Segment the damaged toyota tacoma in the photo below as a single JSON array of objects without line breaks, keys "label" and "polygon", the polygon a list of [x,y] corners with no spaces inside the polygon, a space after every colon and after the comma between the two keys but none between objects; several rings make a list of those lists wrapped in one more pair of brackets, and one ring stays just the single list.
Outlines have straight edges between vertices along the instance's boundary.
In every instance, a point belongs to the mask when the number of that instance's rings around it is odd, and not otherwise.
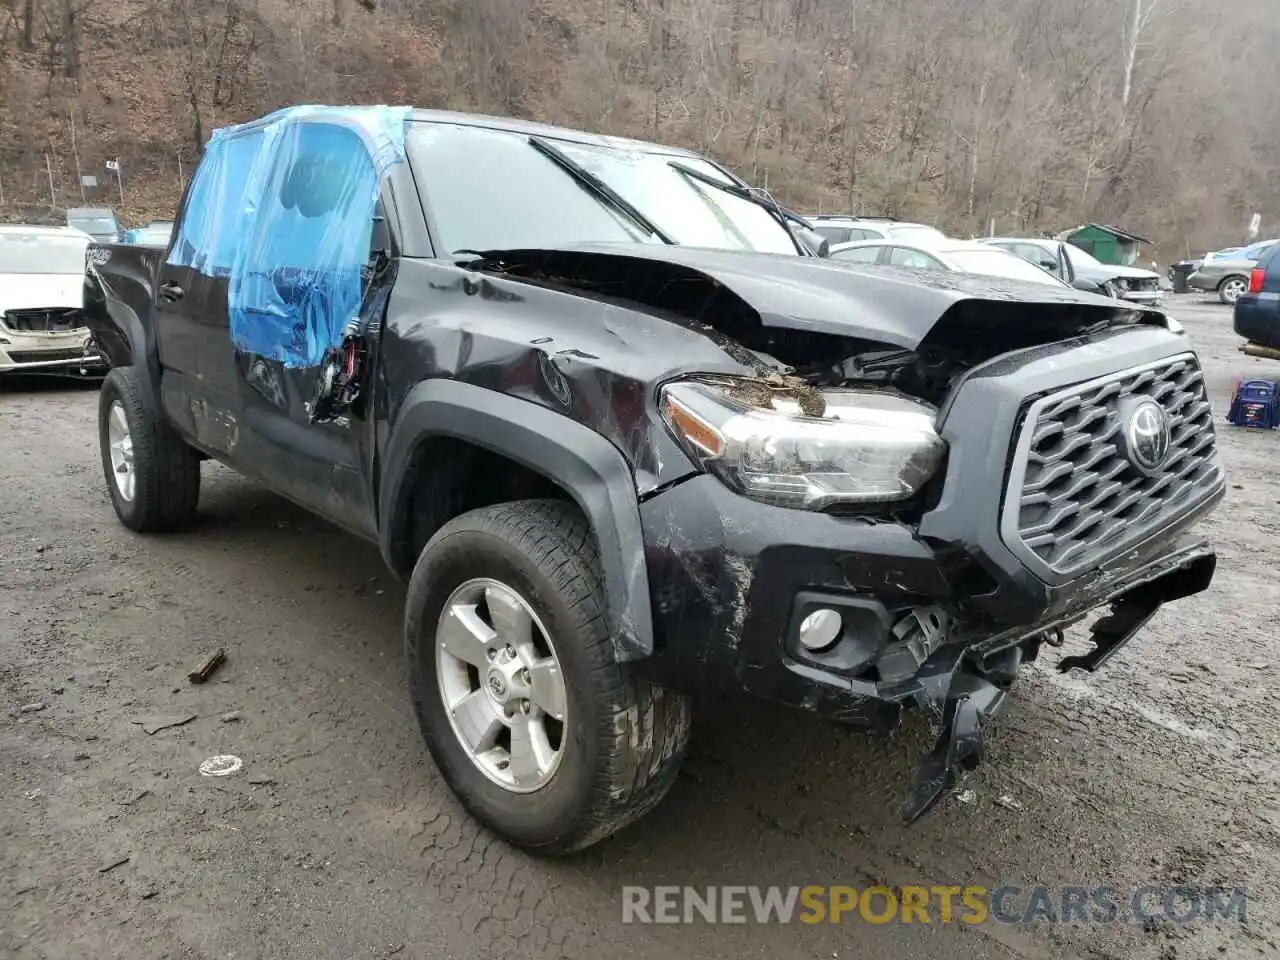
[{"label": "damaged toyota tacoma", "polygon": [[87,262],[84,309],[113,367],[102,388],[98,431],[105,477],[118,518],[136,532],[178,528],[196,520],[202,460],[212,457],[379,547],[389,569],[408,582],[404,635],[410,691],[426,744],[448,784],[472,813],[508,840],[548,855],[584,848],[649,811],[672,784],[689,736],[691,696],[743,691],[839,722],[892,730],[906,710],[922,711],[938,737],[904,794],[908,820],[930,809],[982,758],[984,731],[1022,665],[1088,617],[1092,645],[1059,668],[1098,669],[1165,604],[1207,589],[1216,554],[1191,528],[1221,500],[1225,482],[1200,365],[1181,327],[1158,311],[1049,285],[833,262],[803,221],[714,163],[687,151],[514,121],[407,109],[295,107],[214,134],[187,189],[168,249],[95,245]]}]

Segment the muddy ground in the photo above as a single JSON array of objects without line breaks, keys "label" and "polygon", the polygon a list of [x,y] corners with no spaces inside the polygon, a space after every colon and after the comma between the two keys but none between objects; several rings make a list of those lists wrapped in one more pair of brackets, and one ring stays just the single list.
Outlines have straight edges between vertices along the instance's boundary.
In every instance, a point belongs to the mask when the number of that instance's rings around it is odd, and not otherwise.
[{"label": "muddy ground", "polygon": [[[110,511],[97,458],[94,388],[26,381],[0,387],[0,955],[27,958],[152,958],[611,957],[939,957],[1247,958],[1280,955],[1277,890],[1280,879],[1280,666],[1276,666],[1280,509],[1280,433],[1219,430],[1233,486],[1207,527],[1220,548],[1220,572],[1210,594],[1168,608],[1098,676],[1058,678],[1047,663],[1033,664],[992,737],[989,761],[968,783],[972,792],[909,830],[896,818],[918,733],[882,743],[761,705],[702,705],[691,755],[677,787],[653,816],[586,854],[561,863],[532,860],[476,828],[449,795],[422,748],[407,699],[400,653],[402,586],[388,579],[376,551],[219,467],[207,466],[200,529],[183,535],[145,539],[123,530]],[[1001,884],[1134,888],[1149,883],[1248,886],[1247,922],[938,927],[892,925],[642,926],[621,923],[620,888],[629,884]],[[1239,355],[1226,307],[1181,297],[1171,306],[1204,355],[1216,411],[1224,414],[1231,382],[1241,374],[1280,376],[1280,366]],[[208,685],[190,686],[185,674],[202,655],[220,646],[229,659]],[[220,753],[243,757],[244,769],[221,780],[198,775],[201,760]],[[132,721],[144,715],[195,715],[188,724],[149,735]]]}]

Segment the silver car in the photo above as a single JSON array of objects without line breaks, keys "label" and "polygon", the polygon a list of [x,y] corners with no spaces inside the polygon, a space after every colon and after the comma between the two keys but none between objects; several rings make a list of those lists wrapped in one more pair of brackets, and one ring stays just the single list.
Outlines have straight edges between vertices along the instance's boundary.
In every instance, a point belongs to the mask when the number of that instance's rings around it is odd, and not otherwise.
[{"label": "silver car", "polygon": [[102,369],[103,360],[84,324],[83,307],[86,252],[92,237],[73,228],[26,225],[0,225],[0,375],[17,372],[85,373]]},{"label": "silver car", "polygon": [[829,240],[832,245],[863,240],[885,240],[924,241],[946,237],[938,228],[924,224],[894,220],[890,218],[862,218],[842,216],[820,215],[806,218],[817,233]]},{"label": "silver car", "polygon": [[966,273],[1060,287],[1066,285],[1047,271],[1009,252],[988,245],[944,237],[904,240],[891,239],[858,241],[834,245],[830,249],[829,258],[834,261],[887,265],[912,269],[933,270]]},{"label": "silver car", "polygon": [[1222,303],[1234,305],[1241,295],[1248,290],[1251,273],[1261,255],[1280,240],[1272,239],[1253,244],[1228,257],[1206,258],[1187,279],[1188,286],[1199,291],[1217,294]]}]

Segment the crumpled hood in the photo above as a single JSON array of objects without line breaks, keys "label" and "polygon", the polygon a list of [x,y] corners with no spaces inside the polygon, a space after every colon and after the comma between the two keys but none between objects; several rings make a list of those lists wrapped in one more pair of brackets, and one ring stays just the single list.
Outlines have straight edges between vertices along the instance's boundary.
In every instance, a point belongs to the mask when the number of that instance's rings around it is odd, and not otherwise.
[{"label": "crumpled hood", "polygon": [[676,265],[701,274],[726,287],[757,312],[765,326],[803,330],[871,340],[909,349],[916,348],[950,309],[963,301],[1013,302],[1075,307],[1083,312],[1096,311],[1100,321],[1127,307],[1116,301],[1068,287],[941,271],[912,270],[835,261],[823,258],[731,251],[675,245],[612,243],[601,242],[532,250],[487,251],[487,258],[509,262],[534,261],[549,275],[572,271],[577,257],[632,261],[639,270],[644,262]]},{"label": "crumpled hood", "polygon": [[1140,279],[1144,280],[1159,279],[1159,274],[1153,271],[1135,267],[1119,265],[1107,265],[1108,269],[1117,277],[1121,277],[1131,279]]},{"label": "crumpled hood", "polygon": [[22,309],[61,308],[67,307],[78,308],[83,307],[83,274],[0,274],[0,315],[9,310]]}]

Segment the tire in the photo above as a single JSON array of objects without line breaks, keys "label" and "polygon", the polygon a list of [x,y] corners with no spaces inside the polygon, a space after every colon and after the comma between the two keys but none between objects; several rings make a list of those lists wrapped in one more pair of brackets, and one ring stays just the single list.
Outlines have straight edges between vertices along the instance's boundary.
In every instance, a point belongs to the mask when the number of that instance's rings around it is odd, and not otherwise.
[{"label": "tire", "polygon": [[1242,294],[1247,292],[1249,282],[1247,278],[1240,276],[1230,276],[1222,281],[1218,289],[1219,299],[1225,304],[1233,306]]},{"label": "tire", "polygon": [[[138,532],[152,532],[182,528],[192,523],[196,516],[200,484],[200,458],[152,408],[143,383],[144,372],[134,365],[109,370],[101,386],[98,418],[100,450],[106,484],[117,516],[126,527]],[[128,441],[128,454],[116,445],[120,437],[121,421]],[[130,465],[130,471],[118,469],[117,462],[123,457]],[[125,478],[132,473],[132,486]]]},{"label": "tire", "polygon": [[[473,510],[450,521],[426,545],[411,576],[406,604],[405,647],[412,699],[426,745],[446,782],[473,817],[507,840],[538,855],[563,855],[588,847],[651,811],[673,784],[689,738],[690,706],[688,698],[642,679],[616,660],[607,625],[597,551],[592,531],[575,505],[553,500],[523,500]],[[541,627],[563,679],[564,712],[555,767],[536,789],[502,784],[494,778],[504,774],[476,759],[455,727],[445,697],[458,662],[436,648],[442,615],[479,582],[513,590],[533,614],[535,635]],[[492,649],[475,674],[466,673],[477,686],[467,697],[493,694],[493,659]],[[484,586],[484,608],[493,623],[490,588]],[[546,712],[542,717],[549,741],[555,723]]]}]

